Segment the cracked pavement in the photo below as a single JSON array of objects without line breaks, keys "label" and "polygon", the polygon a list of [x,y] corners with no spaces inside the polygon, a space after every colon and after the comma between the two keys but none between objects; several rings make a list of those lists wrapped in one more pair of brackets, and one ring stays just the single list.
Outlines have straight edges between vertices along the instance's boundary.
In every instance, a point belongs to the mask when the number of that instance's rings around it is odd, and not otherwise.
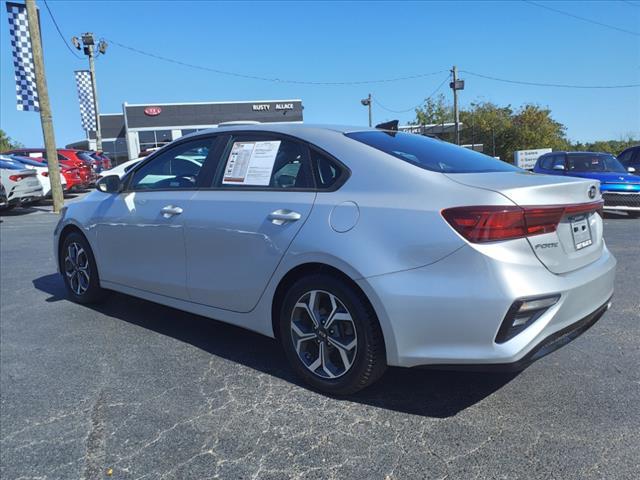
[{"label": "cracked pavement", "polygon": [[507,375],[392,369],[374,386],[350,398],[330,398],[307,389],[292,375],[276,342],[238,328],[116,293],[106,305],[91,308],[66,301],[62,280],[55,272],[52,253],[52,233],[57,217],[42,210],[25,215],[0,216],[1,307],[0,324],[0,478],[9,479],[381,479],[531,478],[636,479],[640,468],[640,296],[637,291],[640,267],[640,221],[608,215],[604,234],[619,263],[613,307],[589,332],[518,375]]}]

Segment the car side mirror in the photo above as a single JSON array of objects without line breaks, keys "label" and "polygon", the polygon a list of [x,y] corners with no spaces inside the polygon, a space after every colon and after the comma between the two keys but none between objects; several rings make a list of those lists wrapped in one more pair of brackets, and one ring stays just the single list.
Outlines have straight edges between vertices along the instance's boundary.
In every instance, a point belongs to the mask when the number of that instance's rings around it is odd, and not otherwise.
[{"label": "car side mirror", "polygon": [[635,168],[630,166],[630,167],[627,168],[627,171],[630,173],[635,173],[636,171],[636,169]]},{"label": "car side mirror", "polygon": [[564,171],[565,169],[566,168],[562,165],[554,165],[553,167],[553,171],[554,170]]},{"label": "car side mirror", "polygon": [[99,179],[96,183],[96,188],[100,191],[107,193],[119,193],[122,189],[122,183],[118,175],[109,175]]}]

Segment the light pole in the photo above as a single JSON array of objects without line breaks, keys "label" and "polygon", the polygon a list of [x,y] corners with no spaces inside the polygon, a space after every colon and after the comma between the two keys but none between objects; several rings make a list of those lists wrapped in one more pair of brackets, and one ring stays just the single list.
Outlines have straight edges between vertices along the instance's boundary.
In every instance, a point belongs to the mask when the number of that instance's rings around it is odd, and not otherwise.
[{"label": "light pole", "polygon": [[367,98],[361,100],[361,104],[368,107],[368,124],[370,128],[372,125],[372,97],[370,93],[369,93]]},{"label": "light pole", "polygon": [[76,37],[72,37],[72,43],[78,50],[82,49],[84,54],[88,56],[90,72],[92,83],[92,89],[95,111],[96,133],[96,150],[102,152],[102,140],[98,101],[97,86],[94,61],[96,48],[99,54],[106,54],[107,44],[104,40],[100,40],[96,46],[95,38],[93,33],[88,32],[81,35],[82,46],[80,40]]}]

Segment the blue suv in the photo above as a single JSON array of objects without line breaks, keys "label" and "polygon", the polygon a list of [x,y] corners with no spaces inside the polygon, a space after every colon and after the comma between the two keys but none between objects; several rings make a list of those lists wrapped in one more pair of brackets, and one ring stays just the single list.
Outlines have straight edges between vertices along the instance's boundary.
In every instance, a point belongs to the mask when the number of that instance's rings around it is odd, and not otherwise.
[{"label": "blue suv", "polygon": [[625,211],[629,216],[636,218],[640,217],[640,176],[629,173],[621,163],[612,155],[607,153],[587,152],[551,152],[539,157],[534,168],[534,172],[553,175],[561,175],[591,179],[600,181],[600,187],[605,204],[605,210]]}]

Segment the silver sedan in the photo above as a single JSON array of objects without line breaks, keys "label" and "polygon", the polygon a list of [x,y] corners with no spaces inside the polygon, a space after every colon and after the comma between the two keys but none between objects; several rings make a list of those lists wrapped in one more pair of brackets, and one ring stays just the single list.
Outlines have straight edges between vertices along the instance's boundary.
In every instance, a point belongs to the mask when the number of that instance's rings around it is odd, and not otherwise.
[{"label": "silver sedan", "polygon": [[608,308],[613,289],[616,262],[603,241],[602,201],[597,181],[531,174],[485,155],[421,136],[383,130],[290,124],[223,127],[183,137],[141,161],[123,177],[102,177],[95,192],[66,208],[55,231],[55,253],[71,299],[84,304],[102,300],[113,290],[240,326],[279,339],[294,370],[313,387],[332,394],[350,394],[371,384],[382,375],[388,365],[407,367],[521,369],[576,337],[597,321]]}]

